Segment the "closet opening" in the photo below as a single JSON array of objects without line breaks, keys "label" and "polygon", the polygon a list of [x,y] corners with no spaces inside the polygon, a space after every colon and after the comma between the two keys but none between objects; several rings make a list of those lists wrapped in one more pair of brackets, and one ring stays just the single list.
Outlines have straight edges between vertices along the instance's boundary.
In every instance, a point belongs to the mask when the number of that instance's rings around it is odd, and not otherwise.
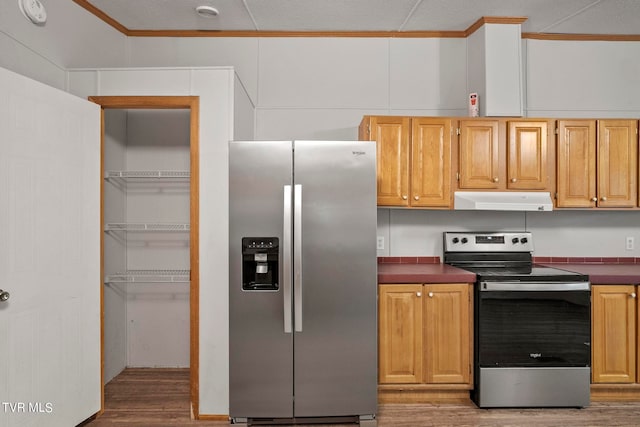
[{"label": "closet opening", "polygon": [[139,376],[143,382],[175,373],[179,378],[188,375],[190,406],[186,408],[193,418],[198,418],[198,321],[199,317],[198,244],[199,97],[194,96],[97,96],[88,98],[102,107],[101,112],[101,273],[102,413],[105,408],[105,385],[126,371],[128,378]]}]

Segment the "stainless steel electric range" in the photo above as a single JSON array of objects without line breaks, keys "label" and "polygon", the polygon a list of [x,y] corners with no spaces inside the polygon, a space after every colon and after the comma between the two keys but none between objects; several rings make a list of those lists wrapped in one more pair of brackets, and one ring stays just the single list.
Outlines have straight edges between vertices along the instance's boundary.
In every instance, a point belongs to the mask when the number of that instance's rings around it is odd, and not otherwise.
[{"label": "stainless steel electric range", "polygon": [[530,232],[444,232],[444,262],[473,272],[477,278],[474,288],[474,388],[471,399],[480,407],[585,407],[590,401],[591,330],[590,285],[588,276],[565,270],[532,264],[533,238]]}]

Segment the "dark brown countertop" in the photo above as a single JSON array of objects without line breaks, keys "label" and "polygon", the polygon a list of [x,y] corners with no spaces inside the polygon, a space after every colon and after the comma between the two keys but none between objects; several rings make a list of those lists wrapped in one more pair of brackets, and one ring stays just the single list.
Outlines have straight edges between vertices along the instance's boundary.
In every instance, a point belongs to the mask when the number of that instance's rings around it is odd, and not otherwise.
[{"label": "dark brown countertop", "polygon": [[403,264],[383,263],[378,265],[378,283],[381,284],[403,283],[407,284],[416,283],[434,284],[435,283],[471,283],[475,282],[475,274],[446,264]]},{"label": "dark brown countertop", "polygon": [[640,284],[640,264],[581,264],[577,263],[571,264],[547,263],[540,263],[538,264],[589,275],[591,284]]},{"label": "dark brown countertop", "polygon": [[[422,283],[426,284],[443,283],[475,283],[475,274],[446,264],[434,263],[407,264],[403,263],[380,263],[378,267],[378,284],[385,284],[404,284]],[[542,262],[538,264],[588,275],[592,284],[640,284],[640,264],[613,264],[563,263],[548,263]]]}]

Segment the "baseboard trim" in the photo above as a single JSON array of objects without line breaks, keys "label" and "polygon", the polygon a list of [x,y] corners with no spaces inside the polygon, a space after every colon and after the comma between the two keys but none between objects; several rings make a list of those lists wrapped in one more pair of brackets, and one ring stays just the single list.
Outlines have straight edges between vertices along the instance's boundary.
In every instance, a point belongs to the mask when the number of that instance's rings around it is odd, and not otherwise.
[{"label": "baseboard trim", "polygon": [[380,385],[378,388],[378,403],[466,403],[470,401],[470,385],[448,385],[444,386],[432,385]]},{"label": "baseboard trim", "polygon": [[602,402],[611,401],[640,401],[640,384],[633,383],[635,384],[591,384],[591,401],[604,401]]},{"label": "baseboard trim", "polygon": [[229,421],[229,415],[206,414],[199,414],[196,419],[200,421]]}]

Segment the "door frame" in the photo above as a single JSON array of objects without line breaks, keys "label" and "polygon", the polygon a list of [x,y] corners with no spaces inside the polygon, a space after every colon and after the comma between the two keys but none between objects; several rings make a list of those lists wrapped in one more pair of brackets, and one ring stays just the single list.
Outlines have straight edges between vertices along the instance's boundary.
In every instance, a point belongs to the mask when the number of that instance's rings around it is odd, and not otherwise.
[{"label": "door frame", "polygon": [[105,130],[104,109],[190,109],[190,368],[190,386],[191,418],[199,419],[199,266],[199,96],[89,96],[88,100],[101,106],[100,127],[101,131],[100,142],[101,157],[100,166],[100,217],[101,229],[100,272],[101,276],[100,289],[101,359],[101,408],[99,414],[104,413],[104,235],[102,231],[104,227],[104,155],[104,140]]}]

